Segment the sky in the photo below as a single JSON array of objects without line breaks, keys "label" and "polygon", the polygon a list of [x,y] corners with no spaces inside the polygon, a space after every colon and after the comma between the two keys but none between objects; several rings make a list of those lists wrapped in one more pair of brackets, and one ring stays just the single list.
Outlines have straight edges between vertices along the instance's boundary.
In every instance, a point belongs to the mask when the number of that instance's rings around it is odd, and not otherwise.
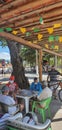
[{"label": "sky", "polygon": [[9,51],[8,47],[3,47],[3,49],[0,45],[0,54],[1,52],[5,52],[9,53]]},{"label": "sky", "polygon": [[0,45],[0,59],[10,60],[10,55],[8,47],[3,47],[3,49]]}]

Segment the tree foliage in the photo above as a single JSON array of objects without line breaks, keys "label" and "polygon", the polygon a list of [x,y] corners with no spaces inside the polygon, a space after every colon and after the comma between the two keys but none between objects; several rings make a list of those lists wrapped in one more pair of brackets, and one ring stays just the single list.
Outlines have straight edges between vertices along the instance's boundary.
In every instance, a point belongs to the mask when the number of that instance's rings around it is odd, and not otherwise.
[{"label": "tree foliage", "polygon": [[1,40],[0,45],[0,46],[5,47],[7,46],[7,42],[6,39],[0,37],[0,42]]},{"label": "tree foliage", "polygon": [[24,60],[28,62],[26,63],[28,63],[32,66],[34,66],[36,61],[36,51],[34,49],[27,47],[23,47],[22,46],[21,51],[20,53],[23,59]]}]

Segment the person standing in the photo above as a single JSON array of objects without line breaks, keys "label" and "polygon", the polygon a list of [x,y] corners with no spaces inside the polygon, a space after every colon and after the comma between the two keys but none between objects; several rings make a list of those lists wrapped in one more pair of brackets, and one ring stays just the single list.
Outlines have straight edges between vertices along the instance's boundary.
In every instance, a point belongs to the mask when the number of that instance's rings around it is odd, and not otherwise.
[{"label": "person standing", "polygon": [[62,77],[62,74],[54,68],[56,67],[54,66],[52,66],[51,69],[52,70],[48,72],[47,82],[50,77],[50,81],[53,82],[57,82],[58,80],[58,75],[61,75]]},{"label": "person standing", "polygon": [[62,74],[54,68],[56,67],[54,66],[52,66],[50,71],[48,73],[47,81],[48,81],[50,85],[48,85],[52,87],[49,87],[53,90],[52,91],[57,87],[57,84],[59,80],[58,77],[60,74],[62,77]]}]

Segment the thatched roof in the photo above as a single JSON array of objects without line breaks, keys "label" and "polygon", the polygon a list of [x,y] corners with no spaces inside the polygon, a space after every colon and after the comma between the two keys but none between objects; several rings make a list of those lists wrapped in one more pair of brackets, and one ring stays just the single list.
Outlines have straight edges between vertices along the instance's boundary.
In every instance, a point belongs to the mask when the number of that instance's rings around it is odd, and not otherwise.
[{"label": "thatched roof", "polygon": [[0,32],[4,32],[3,31],[10,33],[14,35],[19,36],[19,38],[24,38],[22,39],[30,41],[33,43],[31,44],[36,44],[40,45],[43,49],[53,50],[62,54],[62,0],[0,0]]}]

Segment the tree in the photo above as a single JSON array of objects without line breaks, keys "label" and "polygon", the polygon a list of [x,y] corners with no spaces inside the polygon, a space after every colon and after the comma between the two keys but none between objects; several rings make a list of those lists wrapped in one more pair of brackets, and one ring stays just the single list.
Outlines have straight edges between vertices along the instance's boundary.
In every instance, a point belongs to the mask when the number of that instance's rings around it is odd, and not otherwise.
[{"label": "tree", "polygon": [[[25,76],[24,67],[23,68],[23,63],[22,59],[20,55],[20,51],[21,45],[16,42],[8,40],[7,41],[7,45],[10,51],[11,61],[13,68],[13,74],[15,75],[15,79],[17,83],[20,88],[28,88],[29,84],[28,80]],[[2,43],[3,43],[3,42],[2,41]]]},{"label": "tree", "polygon": [[22,57],[25,61],[28,61],[26,62],[30,64],[30,66],[35,66],[36,60],[36,51],[34,49],[27,47],[23,46],[25,47],[21,48],[21,52],[20,53]]}]

